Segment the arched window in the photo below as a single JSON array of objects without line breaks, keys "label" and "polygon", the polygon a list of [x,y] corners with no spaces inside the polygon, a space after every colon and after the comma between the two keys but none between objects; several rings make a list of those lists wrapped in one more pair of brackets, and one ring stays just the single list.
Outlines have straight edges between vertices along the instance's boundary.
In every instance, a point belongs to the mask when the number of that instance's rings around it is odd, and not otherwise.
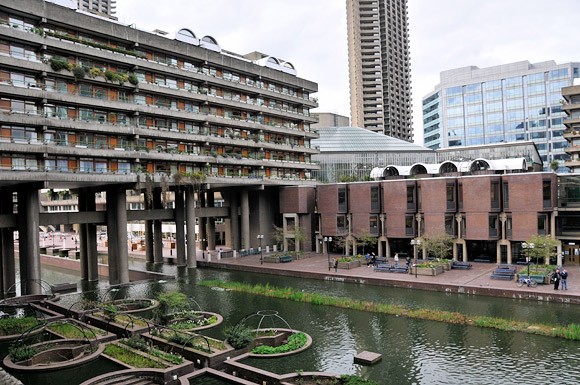
[{"label": "arched window", "polygon": [[195,34],[190,30],[186,28],[185,28],[178,30],[178,34],[188,37],[192,38],[196,38]]},{"label": "arched window", "polygon": [[210,44],[218,45],[217,41],[212,37],[210,36],[204,36],[201,40],[205,42],[212,43]]},{"label": "arched window", "polygon": [[482,159],[477,159],[479,160],[476,160],[471,163],[470,170],[472,172],[477,171],[488,170],[490,167],[489,163],[486,161]]},{"label": "arched window", "polygon": [[279,59],[277,59],[273,57],[269,57],[267,60],[267,62],[274,64],[278,64],[278,65],[280,64],[278,60]]},{"label": "arched window", "polygon": [[457,166],[454,163],[450,162],[443,162],[440,167],[439,174],[455,173],[459,170],[457,170]]},{"label": "arched window", "polygon": [[411,169],[410,175],[418,175],[427,174],[427,170],[426,167],[420,164],[415,164]]},{"label": "arched window", "polygon": [[283,65],[285,67],[291,69],[295,69],[295,68],[292,63],[288,62],[284,62]]}]

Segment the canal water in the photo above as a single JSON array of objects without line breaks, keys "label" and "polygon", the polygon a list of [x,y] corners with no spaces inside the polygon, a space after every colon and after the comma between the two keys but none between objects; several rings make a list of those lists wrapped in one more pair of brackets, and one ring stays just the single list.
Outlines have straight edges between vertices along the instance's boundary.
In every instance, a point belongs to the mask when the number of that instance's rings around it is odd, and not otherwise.
[{"label": "canal water", "polygon": [[[247,359],[244,363],[275,372],[316,371],[360,375],[385,384],[580,384],[580,342],[518,333],[513,333],[391,316],[306,304],[196,286],[199,280],[241,281],[291,287],[304,291],[401,305],[411,308],[429,308],[530,321],[566,325],[580,320],[580,306],[405,289],[398,289],[329,281],[311,280],[260,274],[209,269],[188,270],[165,266],[165,271],[177,273],[177,280],[133,285],[112,294],[115,298],[132,297],[155,297],[158,293],[179,290],[196,300],[204,310],[216,312],[224,316],[224,323],[205,332],[207,336],[222,338],[223,328],[234,324],[248,314],[261,310],[275,310],[294,328],[310,334],[313,339],[313,346],[302,353],[278,359]],[[364,350],[381,353],[383,359],[372,367],[353,364],[353,356]],[[43,377],[43,381],[29,383],[68,385],[67,380],[57,373]],[[45,273],[43,269],[43,280],[71,281],[77,279],[62,272]],[[61,301],[71,304],[79,299],[79,295],[65,295]]]}]

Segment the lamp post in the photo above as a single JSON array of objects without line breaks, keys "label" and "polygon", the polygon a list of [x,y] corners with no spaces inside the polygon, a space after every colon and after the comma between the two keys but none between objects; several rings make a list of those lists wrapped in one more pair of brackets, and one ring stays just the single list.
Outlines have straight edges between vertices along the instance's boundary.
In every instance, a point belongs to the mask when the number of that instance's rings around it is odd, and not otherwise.
[{"label": "lamp post", "polygon": [[259,241],[260,246],[260,264],[263,264],[263,257],[262,244],[262,240],[264,236],[263,234],[260,234],[256,236]]},{"label": "lamp post", "polygon": [[324,241],[326,244],[327,254],[328,266],[329,272],[331,269],[329,253],[328,243],[331,242],[332,242],[332,237],[324,237]]},{"label": "lamp post", "polygon": [[523,242],[522,244],[522,248],[527,251],[526,256],[527,270],[527,274],[529,280],[530,274],[529,266],[530,264],[530,250],[534,249],[535,246],[534,243],[529,243]]},{"label": "lamp post", "polygon": [[418,239],[412,239],[411,241],[411,245],[413,246],[415,265],[415,278],[417,278],[417,270],[418,254],[417,248],[421,245],[421,241]]}]

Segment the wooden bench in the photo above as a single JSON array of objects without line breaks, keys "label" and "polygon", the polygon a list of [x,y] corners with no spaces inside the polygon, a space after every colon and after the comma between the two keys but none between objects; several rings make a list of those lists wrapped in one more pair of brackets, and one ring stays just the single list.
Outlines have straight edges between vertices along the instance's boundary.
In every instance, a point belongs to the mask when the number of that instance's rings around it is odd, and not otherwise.
[{"label": "wooden bench", "polygon": [[451,267],[453,269],[470,269],[472,268],[472,264],[468,262],[453,261]]},{"label": "wooden bench", "polygon": [[289,255],[281,255],[279,258],[279,262],[282,263],[292,262],[293,261],[293,257]]}]

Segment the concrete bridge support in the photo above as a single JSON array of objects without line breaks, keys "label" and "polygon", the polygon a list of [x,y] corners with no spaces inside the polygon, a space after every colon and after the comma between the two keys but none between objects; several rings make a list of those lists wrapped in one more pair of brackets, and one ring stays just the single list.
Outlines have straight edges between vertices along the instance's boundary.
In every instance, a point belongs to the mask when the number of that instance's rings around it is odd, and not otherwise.
[{"label": "concrete bridge support", "polygon": [[195,196],[194,192],[192,188],[188,188],[186,191],[185,207],[186,215],[186,226],[187,248],[187,264],[188,268],[197,268],[196,255],[196,240],[195,229],[196,225],[195,210]]},{"label": "concrete bridge support", "polygon": [[[154,263],[163,263],[163,247],[162,220],[153,220],[154,254]],[[161,189],[153,189],[153,203],[154,209],[164,209],[161,195],[162,193]]]},{"label": "concrete bridge support", "polygon": [[233,188],[230,192],[230,216],[229,220],[230,224],[230,245],[233,250],[240,250],[241,246],[240,237],[239,214],[239,197],[237,192]]},{"label": "concrete bridge support", "polygon": [[251,246],[250,231],[249,201],[249,194],[247,190],[243,190],[241,193],[241,249],[249,250]]},{"label": "concrete bridge support", "polygon": [[109,280],[111,284],[120,284],[129,283],[128,255],[127,236],[126,192],[124,188],[109,188],[107,191],[107,228],[109,244],[108,250],[109,254]]},{"label": "concrete bridge support", "polygon": [[[154,247],[153,224],[153,220],[145,220],[145,240],[146,262],[149,263],[154,263]],[[152,210],[152,201],[149,200],[145,193],[144,200],[144,204],[145,210]]]},{"label": "concrete bridge support", "polygon": [[[209,250],[216,250],[215,218],[213,217],[207,217],[207,241]],[[214,191],[208,190],[207,193],[207,207],[214,207],[215,202]]]},{"label": "concrete bridge support", "polygon": [[[207,243],[207,233],[206,229],[207,219],[204,217],[199,217],[198,220],[199,237],[198,238],[199,244],[202,252],[206,249]],[[206,207],[205,190],[198,193],[199,197],[200,207],[202,208]]]},{"label": "concrete bridge support", "polygon": [[29,187],[18,190],[18,219],[19,241],[19,253],[21,290],[22,294],[42,294],[39,239],[38,228],[39,230],[39,200],[38,191],[36,188]]},{"label": "concrete bridge support", "polygon": [[[15,275],[14,241],[14,233],[12,228],[4,228],[0,230],[1,254],[2,262],[1,266],[2,290],[3,294],[9,296],[14,295],[16,291],[15,282],[16,282]],[[13,214],[13,196],[12,191],[0,191],[0,214]]]},{"label": "concrete bridge support", "polygon": [[[79,229],[81,274],[81,278],[90,281],[98,281],[98,260],[97,245],[96,224],[89,223],[87,224],[80,224]],[[79,211],[84,212],[92,212],[96,211],[95,195],[93,191],[89,189],[82,189],[78,191],[78,199]]]}]

